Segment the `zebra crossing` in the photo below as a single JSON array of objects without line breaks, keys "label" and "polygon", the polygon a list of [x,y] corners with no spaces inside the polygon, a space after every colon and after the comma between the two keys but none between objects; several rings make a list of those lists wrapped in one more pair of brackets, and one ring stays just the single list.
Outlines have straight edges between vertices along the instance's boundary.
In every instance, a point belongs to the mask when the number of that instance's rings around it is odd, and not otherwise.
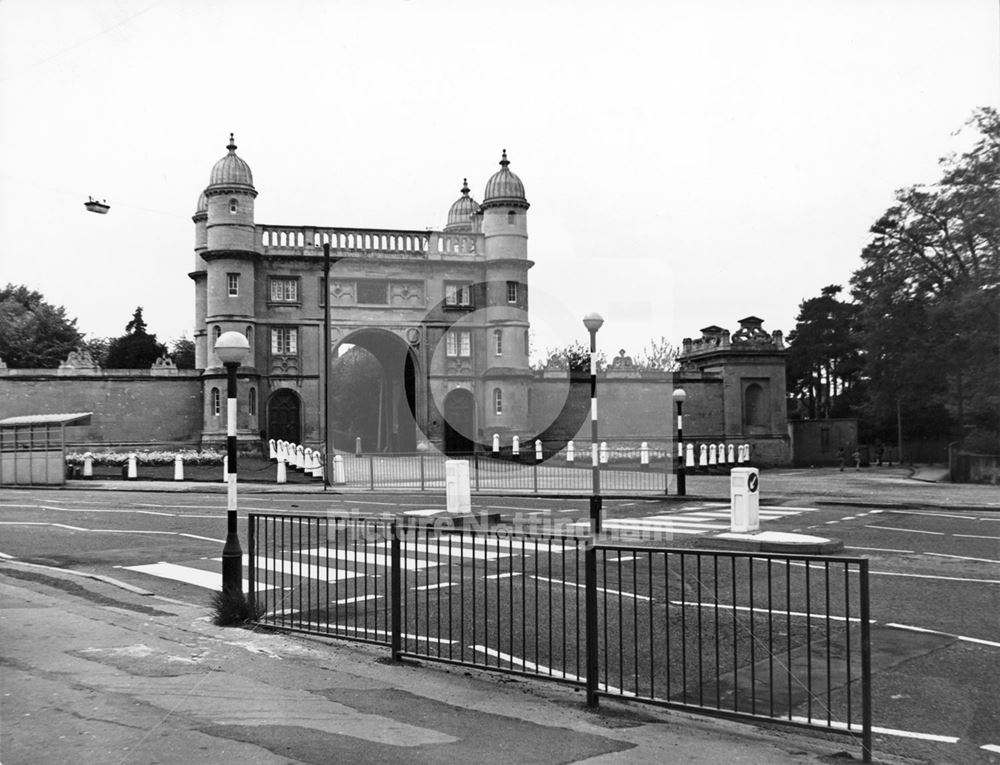
[{"label": "zebra crossing", "polygon": [[[700,535],[728,531],[730,527],[731,510],[729,503],[705,503],[699,505],[683,507],[680,512],[668,514],[656,514],[635,518],[602,520],[601,527],[605,530],[619,534],[654,536],[658,538],[668,538],[672,536]],[[759,510],[759,519],[763,523],[818,510],[816,508],[777,506],[761,506]],[[571,525],[582,531],[590,524],[586,520]]]}]

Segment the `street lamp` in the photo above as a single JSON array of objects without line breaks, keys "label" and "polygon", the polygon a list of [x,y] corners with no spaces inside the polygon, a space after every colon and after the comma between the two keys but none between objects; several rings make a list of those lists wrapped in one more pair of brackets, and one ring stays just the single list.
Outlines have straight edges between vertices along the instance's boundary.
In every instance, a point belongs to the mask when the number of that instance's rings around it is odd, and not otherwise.
[{"label": "street lamp", "polygon": [[593,533],[601,533],[601,520],[602,502],[600,494],[600,479],[598,433],[598,416],[596,392],[597,376],[596,334],[605,321],[599,314],[591,312],[583,318],[583,322],[590,335],[590,373],[592,440],[591,450],[592,462],[592,495],[590,499],[590,516]]},{"label": "street lamp", "polygon": [[247,338],[239,332],[229,331],[221,334],[215,343],[214,350],[227,370],[227,481],[228,485],[227,518],[227,535],[222,555],[222,592],[242,593],[242,552],[239,541],[237,527],[237,462],[236,443],[237,421],[237,370],[249,351],[249,344]]},{"label": "street lamp", "polygon": [[682,389],[678,388],[673,391],[672,398],[676,405],[677,421],[677,449],[678,451],[676,469],[677,481],[677,492],[678,496],[685,496],[686,492],[686,483],[684,449],[683,438],[683,419],[682,410],[683,404],[686,399],[686,392]]}]

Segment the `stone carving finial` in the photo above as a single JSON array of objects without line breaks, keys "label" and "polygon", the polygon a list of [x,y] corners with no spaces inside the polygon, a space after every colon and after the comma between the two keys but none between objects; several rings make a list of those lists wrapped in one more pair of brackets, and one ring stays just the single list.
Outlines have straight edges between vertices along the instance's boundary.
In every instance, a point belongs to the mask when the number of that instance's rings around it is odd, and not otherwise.
[{"label": "stone carving finial", "polygon": [[98,366],[92,357],[91,352],[85,347],[81,346],[70,351],[65,361],[60,364],[59,369],[96,369]]},{"label": "stone carving finial", "polygon": [[176,367],[172,359],[168,355],[163,355],[154,362],[153,368],[162,369],[171,369]]}]

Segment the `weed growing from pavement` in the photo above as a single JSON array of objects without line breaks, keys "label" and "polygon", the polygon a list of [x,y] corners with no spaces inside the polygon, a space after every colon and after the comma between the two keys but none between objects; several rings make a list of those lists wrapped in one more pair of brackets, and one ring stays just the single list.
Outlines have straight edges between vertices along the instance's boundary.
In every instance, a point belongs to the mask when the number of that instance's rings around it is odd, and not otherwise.
[{"label": "weed growing from pavement", "polygon": [[218,626],[249,626],[259,618],[261,611],[257,603],[252,599],[246,597],[242,591],[235,590],[213,592],[212,599],[212,605],[214,612],[213,623]]}]

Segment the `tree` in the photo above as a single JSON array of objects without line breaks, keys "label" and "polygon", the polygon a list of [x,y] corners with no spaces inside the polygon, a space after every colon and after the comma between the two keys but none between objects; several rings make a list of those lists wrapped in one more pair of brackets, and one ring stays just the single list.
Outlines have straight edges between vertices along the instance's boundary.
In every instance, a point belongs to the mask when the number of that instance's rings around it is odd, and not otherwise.
[{"label": "tree", "polygon": [[636,368],[645,371],[673,371],[677,369],[678,365],[677,359],[680,353],[679,349],[672,344],[662,335],[658,340],[651,340],[648,346],[644,347],[641,355],[636,361]]},{"label": "tree", "polygon": [[[548,348],[545,354],[546,361],[542,368],[550,366],[561,368],[566,368],[571,371],[580,372],[590,372],[590,349],[577,341],[562,348]],[[606,365],[606,354],[602,351],[597,351],[597,369],[603,369]]]},{"label": "tree", "polygon": [[151,367],[155,361],[167,353],[166,345],[158,342],[155,334],[147,334],[141,306],[136,308],[131,319],[126,326],[126,334],[111,340],[108,347],[106,366],[111,369],[142,369]]},{"label": "tree", "polygon": [[978,132],[970,151],[942,159],[943,177],[934,185],[909,187],[896,192],[896,201],[871,228],[871,239],[862,252],[862,267],[852,276],[852,293],[859,306],[866,375],[869,381],[868,410],[885,428],[894,424],[898,406],[909,435],[948,437],[953,425],[997,430],[1000,407],[1000,387],[996,382],[1000,359],[1000,116],[995,108],[978,109],[967,124]]},{"label": "tree", "polygon": [[67,318],[65,308],[49,304],[39,292],[30,290],[22,285],[7,284],[0,292],[0,356],[10,368],[56,368],[82,340],[83,335],[76,327],[76,319]]},{"label": "tree", "polygon": [[330,373],[331,405],[335,429],[340,432],[340,438],[335,438],[339,448],[353,448],[353,438],[360,436],[363,444],[373,445],[378,443],[378,413],[380,389],[383,384],[384,374],[382,366],[373,354],[361,347],[353,346],[340,354],[331,364]]},{"label": "tree", "polygon": [[171,357],[175,365],[179,369],[195,369],[195,346],[194,341],[184,336],[173,341],[173,345],[171,351]]},{"label": "tree", "polygon": [[108,351],[111,340],[109,338],[93,337],[87,339],[83,342],[83,346],[90,354],[91,358],[98,367],[106,367]]},{"label": "tree", "polygon": [[852,405],[857,404],[862,362],[856,323],[858,310],[855,305],[841,301],[837,297],[842,290],[841,285],[829,285],[821,290],[820,296],[801,302],[795,329],[788,336],[790,346],[787,358],[787,387],[789,395],[801,403],[804,415],[813,418],[843,417],[852,414]]}]

